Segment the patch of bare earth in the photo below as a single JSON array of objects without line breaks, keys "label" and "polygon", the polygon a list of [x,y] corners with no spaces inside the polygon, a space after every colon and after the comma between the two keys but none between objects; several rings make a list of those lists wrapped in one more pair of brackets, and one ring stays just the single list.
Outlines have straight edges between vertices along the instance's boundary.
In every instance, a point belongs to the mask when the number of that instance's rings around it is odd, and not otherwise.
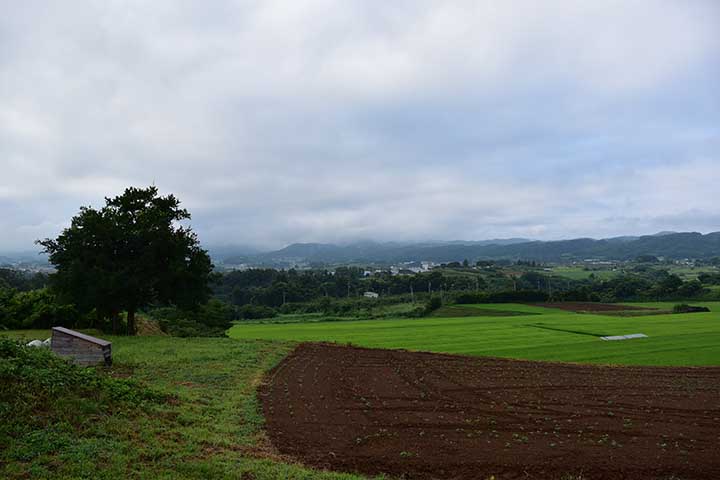
[{"label": "patch of bare earth", "polygon": [[303,343],[270,373],[260,393],[269,438],[280,453],[319,468],[373,474],[384,473],[408,479],[528,479],[680,479],[685,480],[720,478],[720,368],[612,367],[496,359]]},{"label": "patch of bare earth", "polygon": [[537,303],[532,305],[541,307],[559,309],[578,313],[597,312],[623,312],[634,311],[641,312],[641,311],[649,313],[655,311],[656,309],[645,307],[617,304],[590,302],[547,302],[545,303]]}]

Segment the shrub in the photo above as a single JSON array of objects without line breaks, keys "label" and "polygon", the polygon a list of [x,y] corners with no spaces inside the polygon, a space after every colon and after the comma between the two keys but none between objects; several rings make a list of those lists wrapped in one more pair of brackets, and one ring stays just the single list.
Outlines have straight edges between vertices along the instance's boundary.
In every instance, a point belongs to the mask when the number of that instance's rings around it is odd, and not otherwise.
[{"label": "shrub", "polygon": [[75,327],[80,317],[74,306],[60,303],[54,295],[45,289],[33,290],[21,292],[10,289],[1,289],[0,294],[0,326],[10,329],[31,328],[45,329],[55,326]]},{"label": "shrub", "polygon": [[427,302],[425,306],[425,314],[429,314],[442,307],[442,299],[438,296],[432,296]]},{"label": "shrub", "polygon": [[673,307],[673,313],[691,313],[710,312],[709,308],[701,306],[693,306],[686,304],[678,304]]},{"label": "shrub", "polygon": [[174,307],[157,308],[149,312],[150,316],[158,321],[161,329],[171,335],[181,337],[222,337],[231,325],[236,316],[234,307],[217,299],[213,299],[206,304],[197,307],[191,310],[185,310]]},{"label": "shrub", "polygon": [[512,290],[508,291],[503,291],[487,293],[464,293],[460,294],[455,297],[455,304],[498,303],[513,303],[536,302],[543,302],[547,301],[549,297],[547,293],[536,290],[521,290],[517,291]]},{"label": "shrub", "polygon": [[475,293],[462,293],[455,296],[454,300],[456,304],[472,304],[483,303],[487,297],[487,294]]},{"label": "shrub", "polygon": [[238,314],[241,319],[255,319],[272,318],[278,315],[277,311],[273,308],[262,305],[244,305],[238,309]]},{"label": "shrub", "polygon": [[484,303],[512,303],[535,302],[544,302],[549,299],[549,295],[544,292],[536,290],[520,290],[516,291],[505,291],[492,293],[487,296]]},{"label": "shrub", "polygon": [[419,306],[409,311],[393,315],[393,316],[409,318],[416,318],[423,317],[426,313],[426,307]]}]

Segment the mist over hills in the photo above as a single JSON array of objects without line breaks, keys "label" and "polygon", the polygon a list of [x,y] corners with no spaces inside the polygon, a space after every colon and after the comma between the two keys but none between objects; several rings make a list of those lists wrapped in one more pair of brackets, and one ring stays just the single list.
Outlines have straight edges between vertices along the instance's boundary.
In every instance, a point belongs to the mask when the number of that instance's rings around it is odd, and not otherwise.
[{"label": "mist over hills", "polygon": [[663,232],[654,235],[638,236],[625,236],[598,240],[589,238],[554,241],[536,241],[524,239],[501,239],[478,241],[425,242],[411,244],[364,242],[343,245],[316,243],[296,243],[279,250],[251,255],[233,256],[220,260],[227,264],[271,265],[298,262],[333,264],[344,263],[388,263],[422,261],[443,262],[486,259],[517,259],[556,262],[579,260],[590,258],[609,260],[629,260],[641,255],[653,255],[671,259],[694,258],[708,258],[720,256],[720,232],[704,234],[693,232]]},{"label": "mist over hills", "polygon": [[[298,264],[347,264],[351,263],[386,264],[409,262],[429,261],[438,263],[465,260],[531,260],[549,262],[566,262],[591,258],[603,260],[630,260],[642,255],[653,255],[670,259],[694,258],[698,259],[720,257],[720,232],[704,234],[693,232],[662,232],[653,235],[637,236],[624,236],[602,239],[581,238],[555,241],[542,241],[517,238],[470,241],[463,240],[418,242],[414,243],[361,241],[343,244],[315,243],[295,243],[274,251],[263,251],[257,247],[242,245],[216,245],[207,247],[216,265],[237,265],[286,267]],[[47,265],[47,256],[38,252],[27,251],[15,253],[0,252],[0,265],[15,265],[20,264]]]}]

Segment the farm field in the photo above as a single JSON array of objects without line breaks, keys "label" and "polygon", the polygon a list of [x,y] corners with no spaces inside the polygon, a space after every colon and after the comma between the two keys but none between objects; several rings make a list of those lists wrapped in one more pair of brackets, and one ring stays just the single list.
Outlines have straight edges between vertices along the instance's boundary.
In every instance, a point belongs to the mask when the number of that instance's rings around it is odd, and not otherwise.
[{"label": "farm field", "polygon": [[608,280],[619,275],[620,271],[604,268],[590,269],[586,269],[582,267],[570,266],[557,266],[552,268],[552,274],[555,275],[573,280],[584,280],[590,278],[591,275],[600,280]]},{"label": "farm field", "polygon": [[[470,317],[240,325],[230,330],[233,338],[117,337],[102,335],[113,342],[114,367],[101,370],[114,377],[131,378],[168,399],[122,408],[95,398],[57,397],[39,417],[3,419],[3,425],[23,430],[23,435],[1,438],[8,446],[0,451],[0,478],[80,478],[235,479],[358,480],[379,473],[412,473],[420,479],[461,468],[451,459],[469,455],[500,479],[529,468],[560,475],[577,473],[574,464],[555,462],[555,452],[586,453],[584,478],[608,478],[592,458],[608,459],[637,447],[662,460],[658,472],[683,471],[688,479],[719,468],[707,454],[708,420],[717,417],[716,406],[703,404],[707,391],[716,399],[717,369],[640,370],[522,362],[337,346],[303,345],[291,356],[297,340],[327,340],[416,350],[597,363],[668,365],[720,365],[718,354],[720,303],[704,303],[714,311],[705,314],[615,317],[518,304],[452,306],[478,314]],[[649,418],[666,418],[664,406],[621,403],[620,397],[633,389],[672,392],[673,412],[701,407],[707,413],[700,418],[684,415],[696,429],[685,430],[653,419],[654,434],[691,436],[695,442],[670,448],[634,445],[632,429],[647,431]],[[413,384],[407,401],[431,405],[434,413],[410,430],[397,423],[383,406],[383,389],[403,389],[401,380]],[[363,417],[351,425],[315,423],[298,432],[296,419],[341,412]],[[324,397],[313,398],[308,390],[316,377],[345,379],[341,385],[330,384]],[[558,390],[503,388],[509,380],[541,385],[551,379],[568,387]],[[621,342],[603,342],[594,335],[646,332],[651,338]],[[0,332],[0,338],[43,339],[50,335],[46,330]],[[337,361],[314,355],[293,364],[299,351],[344,351]],[[489,393],[472,385],[476,367],[488,372],[483,377],[496,383]],[[513,423],[514,414],[523,409],[537,410],[536,423]],[[590,403],[596,420],[576,418],[571,406]],[[584,421],[578,442],[565,428],[567,421]],[[433,464],[429,448],[439,446],[449,454]],[[647,472],[643,466],[619,465],[621,474]],[[584,394],[573,386],[590,378],[597,383]],[[697,470],[678,464],[678,455],[691,455]],[[334,437],[332,462],[322,442]],[[636,304],[642,307],[669,309],[674,304]],[[329,403],[336,393],[347,400],[340,406]],[[283,378],[272,367],[289,362]],[[482,452],[493,452],[498,462],[484,461]],[[286,441],[307,433],[307,443]],[[454,422],[459,411],[470,424]],[[560,403],[571,410],[550,413]],[[405,415],[423,416],[414,406]],[[475,478],[460,470],[457,478]],[[362,460],[352,452],[368,454]],[[284,402],[276,395],[291,395]]]},{"label": "farm field", "polygon": [[677,275],[686,281],[692,280],[696,280],[698,276],[702,273],[717,273],[718,269],[715,267],[704,266],[702,267],[678,266],[672,266],[667,269],[672,274]]},{"label": "farm field", "polygon": [[720,383],[720,368],[654,367],[616,367],[522,361],[304,343],[282,362],[259,391],[271,441],[284,454],[289,454],[308,465],[371,474],[388,473],[400,478],[425,479],[570,479],[574,480],[665,479],[701,480],[720,477],[720,459],[717,455]]},{"label": "farm field", "polygon": [[[289,324],[285,325],[239,324],[231,328],[228,333],[231,338],[297,341],[326,341],[378,348],[389,348],[538,360],[637,365],[720,365],[720,302],[692,302],[711,308],[711,313],[649,315],[628,317],[597,314],[581,314],[560,310],[520,304],[487,304],[462,307],[478,309],[478,316],[463,317],[377,320],[346,322],[322,322]],[[621,335],[644,332],[649,338],[615,342],[600,341],[599,336]],[[483,310],[502,310],[525,313],[527,315],[499,316],[483,316]],[[633,305],[668,310],[674,303],[643,303]]]}]

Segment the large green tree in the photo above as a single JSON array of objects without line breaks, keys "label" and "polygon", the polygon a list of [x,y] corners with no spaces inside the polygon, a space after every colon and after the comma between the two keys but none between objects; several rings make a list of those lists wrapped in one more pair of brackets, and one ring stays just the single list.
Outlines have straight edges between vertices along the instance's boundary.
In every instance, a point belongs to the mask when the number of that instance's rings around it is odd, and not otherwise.
[{"label": "large green tree", "polygon": [[210,293],[208,283],[213,267],[207,252],[200,247],[196,234],[188,227],[183,226],[178,223],[191,218],[188,211],[180,207],[180,201],[173,195],[159,196],[157,188],[153,186],[144,189],[129,188],[120,196],[105,199],[106,205],[98,210],[84,206],[72,220],[71,226],[63,231],[58,238],[39,241],[57,271],[51,278],[52,287],[63,297],[72,301],[82,313],[95,310],[99,318],[113,318],[113,330],[117,330],[117,319],[120,312],[127,311],[127,334],[135,334],[135,312],[149,304],[165,304],[188,308],[207,301]]}]

